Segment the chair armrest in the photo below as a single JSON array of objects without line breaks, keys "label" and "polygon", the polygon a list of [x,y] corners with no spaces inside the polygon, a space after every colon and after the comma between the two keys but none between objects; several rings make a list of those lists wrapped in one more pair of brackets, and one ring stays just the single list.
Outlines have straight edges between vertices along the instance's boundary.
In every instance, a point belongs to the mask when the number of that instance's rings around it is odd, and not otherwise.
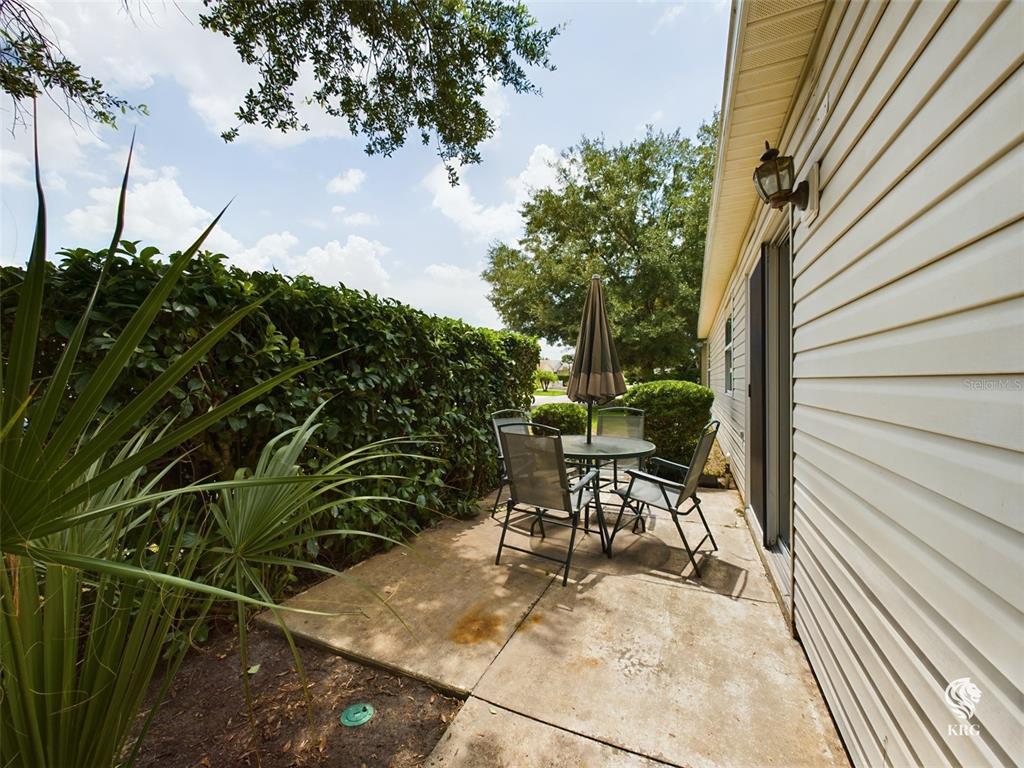
[{"label": "chair armrest", "polygon": [[670,461],[666,459],[658,457],[651,457],[648,462],[650,466],[663,467],[678,472],[681,476],[685,476],[688,471],[689,467],[686,465]]},{"label": "chair armrest", "polygon": [[668,480],[659,476],[636,470],[630,469],[626,470],[627,475],[633,478],[650,482],[660,486],[681,491],[684,487],[683,484]]},{"label": "chair armrest", "polygon": [[581,478],[577,483],[569,488],[569,493],[576,493],[585,488],[589,484],[593,482],[595,478],[599,476],[599,469],[591,469],[588,473]]}]

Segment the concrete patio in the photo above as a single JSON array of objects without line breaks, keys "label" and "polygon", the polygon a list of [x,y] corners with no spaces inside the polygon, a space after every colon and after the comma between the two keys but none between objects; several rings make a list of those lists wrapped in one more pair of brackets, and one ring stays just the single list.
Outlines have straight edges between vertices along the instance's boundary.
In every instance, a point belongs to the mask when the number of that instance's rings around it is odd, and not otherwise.
[{"label": "concrete patio", "polygon": [[[847,765],[847,759],[799,645],[791,639],[738,508],[739,497],[732,491],[704,491],[701,496],[720,551],[698,554],[703,578],[695,579],[670,518],[658,518],[644,535],[624,530],[616,537],[614,559],[605,558],[596,533],[578,536],[568,587],[554,577],[559,565],[506,550],[498,567],[493,563],[500,527],[486,515],[472,521],[452,521],[418,536],[410,548],[397,548],[370,559],[292,599],[290,605],[350,614],[325,616],[290,613],[285,618],[294,634],[345,655],[402,672],[468,698],[430,758],[430,766],[608,765],[745,766]],[[569,532],[550,528],[547,539],[519,537],[536,551],[565,551]],[[685,522],[691,543],[700,539],[700,520]]]}]

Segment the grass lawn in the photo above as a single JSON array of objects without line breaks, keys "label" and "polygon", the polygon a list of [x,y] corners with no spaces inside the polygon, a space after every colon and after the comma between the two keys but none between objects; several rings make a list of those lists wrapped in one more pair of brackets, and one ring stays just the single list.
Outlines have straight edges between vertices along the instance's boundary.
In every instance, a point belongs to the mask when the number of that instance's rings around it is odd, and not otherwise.
[{"label": "grass lawn", "polygon": [[567,391],[563,389],[551,389],[547,390],[537,389],[532,393],[536,397],[544,397],[557,396],[564,395]]}]

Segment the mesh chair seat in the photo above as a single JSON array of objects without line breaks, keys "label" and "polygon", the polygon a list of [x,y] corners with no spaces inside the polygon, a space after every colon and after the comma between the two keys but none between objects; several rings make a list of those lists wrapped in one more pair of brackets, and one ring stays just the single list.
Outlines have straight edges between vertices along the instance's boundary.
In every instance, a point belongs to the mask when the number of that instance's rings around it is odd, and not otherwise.
[{"label": "mesh chair seat", "polygon": [[633,479],[627,487],[617,488],[613,492],[620,496],[644,504],[669,511],[674,510],[679,501],[679,489],[668,488],[665,484],[644,473],[630,472],[627,476]]},{"label": "mesh chair seat", "polygon": [[[495,562],[499,565],[502,549],[507,548],[560,563],[564,566],[563,587],[567,583],[580,515],[592,505],[597,509],[603,548],[605,543],[604,526],[596,493],[597,471],[592,470],[574,484],[570,486],[559,430],[527,422],[502,424],[498,430],[508,477],[510,493]],[[522,514],[519,520],[531,515],[536,517],[529,530],[532,537],[534,526],[539,525],[543,537],[545,521],[570,528],[571,532],[565,560],[506,543],[513,510]]]},{"label": "mesh chair seat", "polygon": [[490,517],[494,518],[497,512],[503,490],[507,487],[508,480],[500,437],[500,429],[504,424],[523,423],[530,421],[527,412],[519,409],[505,409],[492,413],[490,416],[497,446],[498,459],[500,476],[498,489]]},{"label": "mesh chair seat", "polygon": [[[676,482],[660,476],[632,470],[626,470],[630,479],[628,487],[614,491],[622,498],[622,505],[614,525],[607,535],[606,553],[610,558],[615,535],[623,526],[623,517],[626,510],[632,511],[632,520],[627,519],[626,523],[632,522],[635,532],[638,523],[642,524],[645,505],[669,511],[697,577],[701,574],[693,553],[707,541],[711,543],[712,551],[717,551],[717,545],[701,508],[698,493],[699,481],[718,430],[719,421],[712,421],[704,427],[689,465],[683,465],[657,458],[651,460],[651,465],[657,469],[673,471],[683,478],[681,482]],[[696,509],[706,532],[696,546],[691,548],[678,518],[689,514]],[[687,501],[692,502],[688,508],[681,509]]]},{"label": "mesh chair seat", "polygon": [[[597,413],[597,435],[643,439],[645,432],[645,412],[640,409],[616,406],[599,409]],[[641,469],[642,465],[640,459],[616,459],[600,464],[602,486],[617,486],[620,480],[624,478],[624,469]]]}]

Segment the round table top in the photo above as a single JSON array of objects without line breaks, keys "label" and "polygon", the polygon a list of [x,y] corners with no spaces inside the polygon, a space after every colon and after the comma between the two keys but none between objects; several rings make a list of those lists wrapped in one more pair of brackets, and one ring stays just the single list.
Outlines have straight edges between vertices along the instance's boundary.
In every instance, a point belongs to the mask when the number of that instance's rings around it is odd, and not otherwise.
[{"label": "round table top", "polygon": [[566,458],[583,459],[620,459],[650,455],[656,451],[656,445],[649,441],[635,438],[600,435],[594,435],[590,444],[586,443],[586,435],[561,435],[563,453]]}]

